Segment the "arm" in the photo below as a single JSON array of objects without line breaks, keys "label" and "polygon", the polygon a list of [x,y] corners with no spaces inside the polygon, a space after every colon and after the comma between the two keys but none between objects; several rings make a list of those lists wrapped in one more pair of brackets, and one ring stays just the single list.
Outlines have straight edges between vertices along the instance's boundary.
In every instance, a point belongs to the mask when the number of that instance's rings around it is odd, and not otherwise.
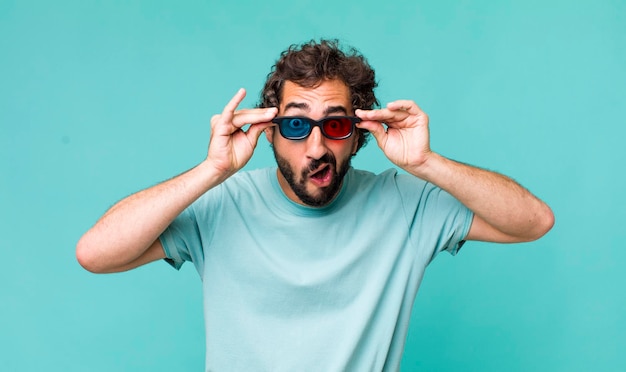
[{"label": "arm", "polygon": [[420,172],[412,173],[424,179],[429,181],[447,191],[475,213],[473,221],[466,240],[475,240],[510,243],[535,240],[541,237],[550,230],[554,222],[553,214],[549,207],[516,182],[506,176],[453,161],[432,152]]},{"label": "arm", "polygon": [[357,110],[355,114],[363,120],[358,126],[370,131],[385,154],[392,162],[411,174],[430,182],[447,191],[474,212],[474,218],[467,239],[507,243],[527,241],[538,239],[550,230],[554,222],[554,217],[551,210],[548,206],[510,178],[496,173],[453,161],[431,151],[429,141],[428,116],[412,101],[401,100],[390,103],[387,107],[379,110]]},{"label": "arm", "polygon": [[[79,263],[89,271],[100,273],[128,270],[146,263],[165,257],[163,248],[158,240],[159,236],[181,212],[208,190],[218,185],[244,166],[252,156],[260,135],[264,129],[272,125],[270,121],[276,114],[276,108],[263,109],[235,110],[246,94],[242,88],[226,106],[221,114],[213,116],[211,120],[211,136],[207,158],[196,167],[176,177],[123,199],[106,212],[97,223],[82,236],[77,245],[76,254]],[[241,128],[247,124],[252,124],[245,133]]]}]

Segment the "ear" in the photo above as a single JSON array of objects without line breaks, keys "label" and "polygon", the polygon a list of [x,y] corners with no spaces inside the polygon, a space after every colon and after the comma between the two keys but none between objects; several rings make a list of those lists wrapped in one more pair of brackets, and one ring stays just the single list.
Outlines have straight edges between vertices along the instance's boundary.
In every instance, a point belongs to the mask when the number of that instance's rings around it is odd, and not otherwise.
[{"label": "ear", "polygon": [[269,127],[264,130],[266,137],[266,138],[270,144],[273,144],[274,131],[275,127]]}]

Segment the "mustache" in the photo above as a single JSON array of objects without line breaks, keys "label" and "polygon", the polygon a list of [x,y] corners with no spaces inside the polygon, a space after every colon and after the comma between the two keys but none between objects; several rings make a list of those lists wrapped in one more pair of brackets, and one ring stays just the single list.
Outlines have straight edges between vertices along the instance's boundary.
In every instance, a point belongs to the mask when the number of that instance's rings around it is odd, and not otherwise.
[{"label": "mustache", "polygon": [[305,172],[309,172],[313,171],[318,168],[323,164],[327,163],[336,166],[336,159],[333,154],[327,153],[318,159],[315,159],[310,162],[308,168]]}]

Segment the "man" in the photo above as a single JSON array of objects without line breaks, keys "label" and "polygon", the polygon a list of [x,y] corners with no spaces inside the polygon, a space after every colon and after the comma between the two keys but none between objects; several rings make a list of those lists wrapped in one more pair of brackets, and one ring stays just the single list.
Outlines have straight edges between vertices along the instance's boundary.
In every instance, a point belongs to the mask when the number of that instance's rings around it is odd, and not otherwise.
[{"label": "man", "polygon": [[[116,204],[82,237],[77,246],[77,259],[87,269],[96,273],[128,270],[163,257],[177,268],[185,261],[193,262],[203,281],[206,330],[206,370],[330,371],[353,370],[395,370],[399,368],[413,303],[426,266],[442,250],[455,254],[466,240],[518,243],[539,238],[554,225],[550,208],[508,177],[449,160],[431,151],[429,145],[428,118],[412,100],[393,101],[384,108],[376,109],[374,71],[356,50],[342,51],[337,42],[324,40],[291,47],[284,52],[267,79],[258,109],[237,109],[246,92],[240,89],[220,113],[211,119],[211,135],[207,158],[196,167],[168,181],[132,195]],[[379,175],[351,168],[350,161],[371,134],[386,157],[408,174],[390,170]],[[272,146],[278,167],[237,173],[251,157],[262,132]]]}]

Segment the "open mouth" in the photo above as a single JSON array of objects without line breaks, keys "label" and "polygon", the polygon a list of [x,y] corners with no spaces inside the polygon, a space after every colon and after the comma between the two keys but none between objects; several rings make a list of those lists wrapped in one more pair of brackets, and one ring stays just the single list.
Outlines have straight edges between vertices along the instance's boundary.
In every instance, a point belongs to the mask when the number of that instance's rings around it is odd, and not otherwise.
[{"label": "open mouth", "polygon": [[330,165],[329,164],[325,164],[317,169],[309,175],[310,179],[319,184],[320,183],[327,183],[330,179],[332,175],[332,170]]}]

